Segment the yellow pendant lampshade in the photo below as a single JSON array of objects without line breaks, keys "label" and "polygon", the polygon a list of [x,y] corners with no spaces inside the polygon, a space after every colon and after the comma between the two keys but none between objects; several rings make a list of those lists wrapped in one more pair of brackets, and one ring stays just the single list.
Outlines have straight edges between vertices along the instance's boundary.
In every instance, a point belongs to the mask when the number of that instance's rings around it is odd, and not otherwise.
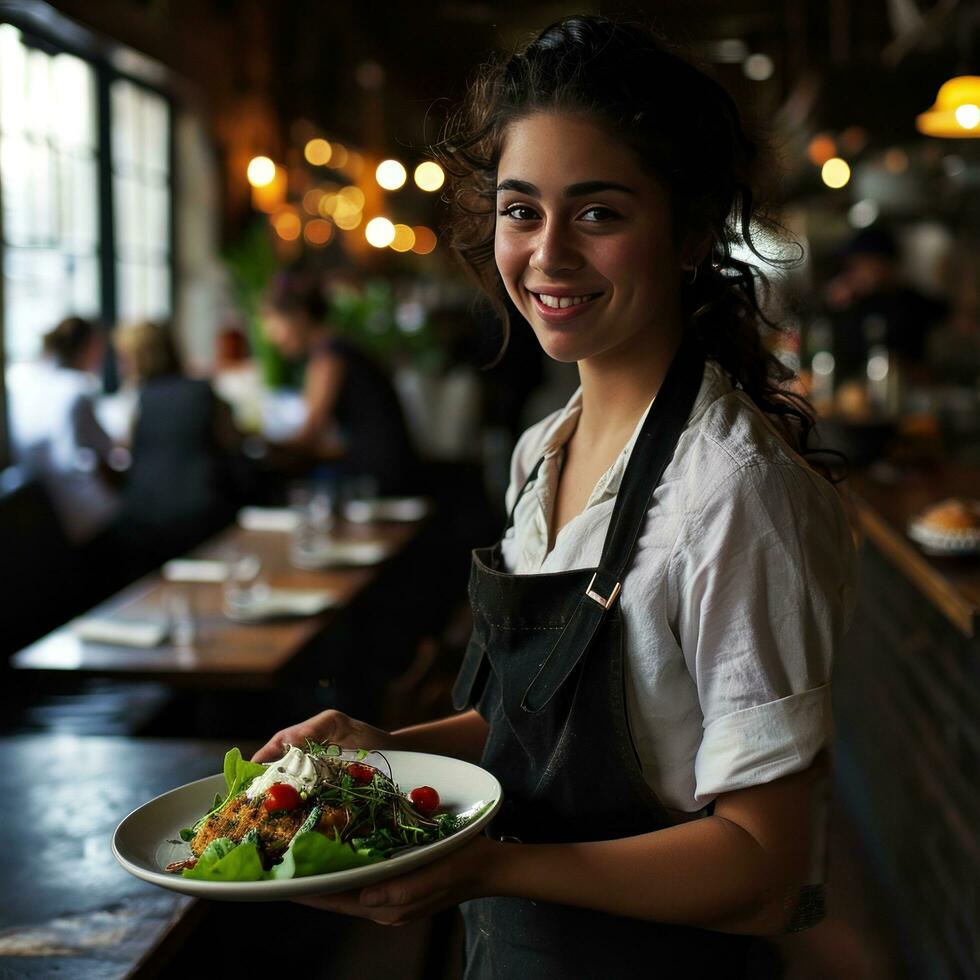
[{"label": "yellow pendant lampshade", "polygon": [[980,138],[980,76],[964,75],[951,78],[940,87],[935,103],[927,112],[918,115],[916,121],[918,130],[928,136],[947,138]]}]

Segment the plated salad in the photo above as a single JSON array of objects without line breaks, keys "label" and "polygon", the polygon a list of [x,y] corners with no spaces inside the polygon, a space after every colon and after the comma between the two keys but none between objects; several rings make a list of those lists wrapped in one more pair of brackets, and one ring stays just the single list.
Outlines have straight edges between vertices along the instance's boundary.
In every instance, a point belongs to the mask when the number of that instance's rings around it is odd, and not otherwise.
[{"label": "plated salad", "polygon": [[169,864],[165,870],[198,880],[250,882],[271,879],[287,879],[350,869],[382,861],[408,848],[440,840],[461,829],[478,816],[483,809],[460,816],[441,811],[438,790],[422,785],[404,795],[389,772],[363,761],[370,756],[385,759],[380,753],[342,751],[337,744],[308,741],[303,749],[290,745],[282,758],[268,765],[246,761],[236,747],[225,755],[224,772],[227,790],[192,827],[180,831],[181,839],[189,844],[192,857]]}]

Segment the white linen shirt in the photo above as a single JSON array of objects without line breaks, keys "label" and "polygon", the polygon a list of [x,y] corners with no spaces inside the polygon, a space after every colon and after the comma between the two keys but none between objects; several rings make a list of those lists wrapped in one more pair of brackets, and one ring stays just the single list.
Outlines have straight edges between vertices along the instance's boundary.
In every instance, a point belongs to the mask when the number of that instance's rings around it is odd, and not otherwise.
[{"label": "white linen shirt", "polygon": [[[745,393],[734,388],[720,367],[709,359],[692,412],[652,501],[618,599],[623,620],[628,721],[644,776],[666,808],[693,813],[724,792],[767,782],[808,767],[831,735],[830,667],[854,612],[855,552],[846,513],[836,490],[789,447]],[[581,409],[580,387],[564,407],[528,429],[515,445],[506,500],[509,512],[530,471],[543,455],[542,467],[519,502],[501,546],[505,568],[515,574],[550,573],[597,566],[621,479],[644,418],[616,460],[597,483],[583,511],[562,527],[549,554],[548,534],[564,446],[575,429]]]}]

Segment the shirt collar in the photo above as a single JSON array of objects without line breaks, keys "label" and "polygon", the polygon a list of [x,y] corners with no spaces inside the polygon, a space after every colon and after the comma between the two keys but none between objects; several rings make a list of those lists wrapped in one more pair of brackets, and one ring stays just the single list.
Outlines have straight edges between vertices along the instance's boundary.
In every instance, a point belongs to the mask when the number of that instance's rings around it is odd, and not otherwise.
[{"label": "shirt collar", "polygon": [[[580,385],[570,398],[560,413],[547,429],[543,441],[542,456],[547,459],[556,456],[562,451],[577,426],[582,406],[582,390]],[[640,417],[630,438],[614,462],[598,481],[586,506],[618,493],[627,463],[655,396]],[[688,428],[699,419],[710,403],[732,388],[720,365],[708,359],[700,389],[687,424]]]}]

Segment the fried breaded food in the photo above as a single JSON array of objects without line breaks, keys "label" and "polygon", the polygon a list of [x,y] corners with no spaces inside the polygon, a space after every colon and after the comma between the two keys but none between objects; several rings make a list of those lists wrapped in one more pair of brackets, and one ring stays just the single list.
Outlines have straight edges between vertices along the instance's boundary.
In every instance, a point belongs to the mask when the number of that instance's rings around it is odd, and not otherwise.
[{"label": "fried breaded food", "polygon": [[[224,837],[239,842],[250,830],[255,829],[261,840],[260,853],[264,866],[268,867],[281,856],[298,830],[312,811],[312,803],[287,811],[268,812],[263,804],[264,795],[251,800],[242,792],[226,804],[224,808],[210,816],[190,842],[191,851],[198,857],[213,840]],[[314,829],[327,835],[336,836],[346,827],[349,817],[347,809],[326,807]]]}]

